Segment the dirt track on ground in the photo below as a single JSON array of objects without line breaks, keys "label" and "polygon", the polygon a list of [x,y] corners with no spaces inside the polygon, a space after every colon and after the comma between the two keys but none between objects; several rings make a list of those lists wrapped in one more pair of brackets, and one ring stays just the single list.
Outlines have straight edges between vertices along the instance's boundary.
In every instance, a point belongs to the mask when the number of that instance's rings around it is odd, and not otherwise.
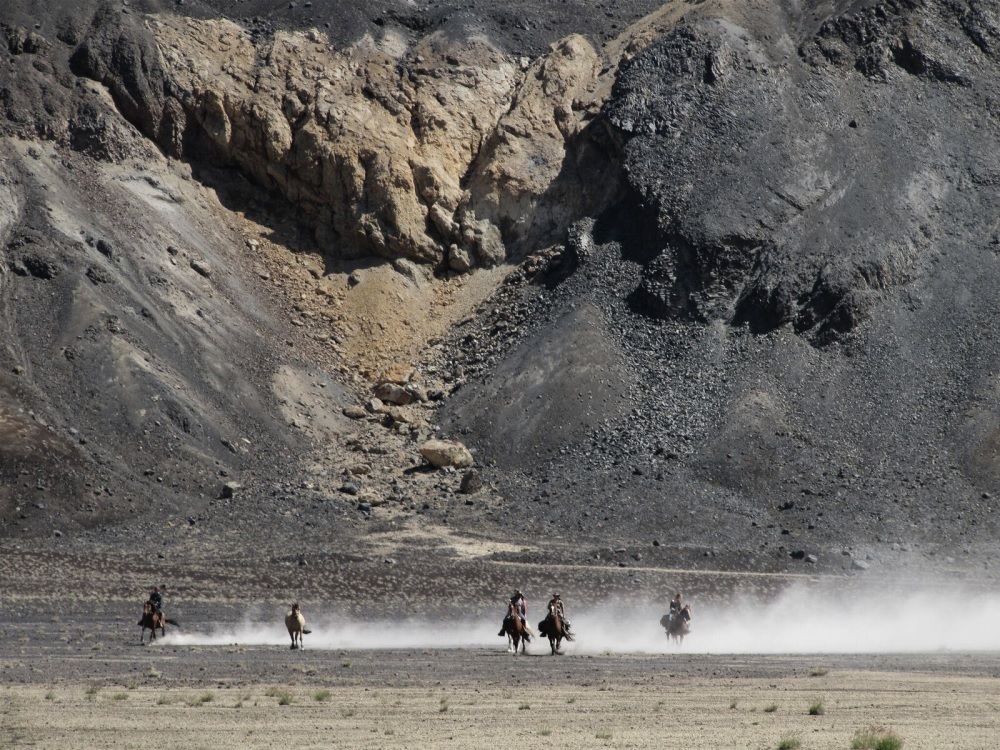
[{"label": "dirt track on ground", "polygon": [[[903,739],[907,750],[995,748],[1000,729],[1000,653],[755,656],[697,654],[549,656],[544,648],[529,656],[509,657],[499,639],[497,648],[366,651],[308,649],[299,653],[280,646],[140,646],[118,625],[56,621],[24,621],[0,624],[0,747],[133,748],[146,743],[151,733],[162,748],[315,747],[491,747],[500,745],[564,747],[776,748],[783,739],[800,739],[802,748],[850,748],[856,732],[872,725],[888,727]],[[819,705],[823,713],[809,716],[810,707]]]}]

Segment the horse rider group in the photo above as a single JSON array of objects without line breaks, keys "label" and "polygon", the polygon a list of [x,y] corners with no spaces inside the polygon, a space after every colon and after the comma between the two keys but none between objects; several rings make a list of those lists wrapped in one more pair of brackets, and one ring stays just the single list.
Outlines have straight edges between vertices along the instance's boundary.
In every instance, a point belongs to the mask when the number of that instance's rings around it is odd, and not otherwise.
[{"label": "horse rider group", "polygon": [[[535,635],[527,621],[527,607],[526,600],[521,591],[517,588],[508,601],[514,606],[515,612],[520,619],[523,627],[529,634]],[[567,640],[573,640],[570,628],[570,623],[565,614],[565,606],[562,601],[559,593],[553,593],[546,610],[558,614],[562,621]],[[503,623],[498,636],[506,635]]]}]

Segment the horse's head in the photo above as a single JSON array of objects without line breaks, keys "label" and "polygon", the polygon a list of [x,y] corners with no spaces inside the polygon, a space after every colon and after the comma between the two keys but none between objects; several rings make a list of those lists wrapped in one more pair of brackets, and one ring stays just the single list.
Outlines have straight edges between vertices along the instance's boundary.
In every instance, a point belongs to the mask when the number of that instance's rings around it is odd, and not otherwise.
[{"label": "horse's head", "polygon": [[147,600],[143,606],[143,614],[146,615],[151,614],[154,610],[154,606],[151,601]]}]

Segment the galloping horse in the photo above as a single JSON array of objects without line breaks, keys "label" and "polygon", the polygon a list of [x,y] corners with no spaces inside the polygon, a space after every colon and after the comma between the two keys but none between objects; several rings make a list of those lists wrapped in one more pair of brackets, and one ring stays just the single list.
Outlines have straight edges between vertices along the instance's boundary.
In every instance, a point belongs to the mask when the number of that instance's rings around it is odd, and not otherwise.
[{"label": "galloping horse", "polygon": [[170,624],[176,627],[181,627],[177,621],[165,617],[162,612],[157,611],[152,601],[146,601],[143,606],[143,614],[138,624],[141,628],[140,637],[140,643],[144,643],[144,633],[147,628],[151,631],[150,644],[155,640],[155,631],[158,627],[161,631],[161,636],[165,636],[165,624]]},{"label": "galloping horse", "polygon": [[539,623],[539,633],[544,636],[548,637],[552,655],[561,654],[560,648],[562,639],[573,640],[564,627],[563,619],[555,605],[550,604],[548,613],[545,619]]},{"label": "galloping horse", "polygon": [[302,636],[312,631],[305,629],[305,621],[300,609],[299,605],[296,601],[292,606],[292,609],[285,615],[285,624],[291,639],[291,649],[300,649],[304,648]]},{"label": "galloping horse", "polygon": [[667,636],[673,640],[678,646],[682,645],[685,635],[690,634],[690,629],[691,609],[690,605],[685,605],[675,617],[671,620],[669,614],[665,614],[660,621],[661,626],[664,627]]},{"label": "galloping horse", "polygon": [[520,618],[516,605],[511,601],[508,605],[508,611],[503,622],[503,629],[508,637],[508,651],[516,655],[518,652],[519,643],[521,648],[521,653],[525,653],[525,644],[530,641],[530,636],[527,628]]}]

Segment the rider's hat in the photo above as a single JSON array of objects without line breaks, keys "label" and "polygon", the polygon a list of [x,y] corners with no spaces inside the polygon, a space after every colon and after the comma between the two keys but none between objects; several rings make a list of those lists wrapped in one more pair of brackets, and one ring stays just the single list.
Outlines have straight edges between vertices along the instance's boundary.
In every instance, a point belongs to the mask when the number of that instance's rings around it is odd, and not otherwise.
[{"label": "rider's hat", "polygon": [[553,598],[559,598],[560,596],[561,595],[557,592],[552,594]]}]

